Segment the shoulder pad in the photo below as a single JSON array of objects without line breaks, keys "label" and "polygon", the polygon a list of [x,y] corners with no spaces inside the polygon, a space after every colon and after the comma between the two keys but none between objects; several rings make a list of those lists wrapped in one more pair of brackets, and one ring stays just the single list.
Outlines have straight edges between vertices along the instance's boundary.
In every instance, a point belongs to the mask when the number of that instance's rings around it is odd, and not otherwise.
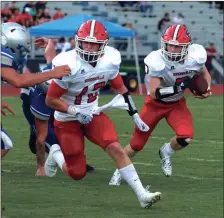
[{"label": "shoulder pad", "polygon": [[149,68],[150,69],[154,71],[161,71],[165,68],[165,64],[164,60],[163,60],[160,52],[162,51],[159,50],[151,52],[149,55],[148,54],[144,60],[144,62]]},{"label": "shoulder pad", "polygon": [[120,52],[116,49],[112,47],[108,46],[106,46],[105,49],[105,53],[108,57],[108,58],[113,65],[120,65],[121,63],[121,56]]},{"label": "shoulder pad", "polygon": [[52,61],[52,65],[54,66],[69,65],[69,67],[74,68],[74,66],[76,63],[76,55],[75,50],[70,50],[72,51],[62,52],[55,57]]},{"label": "shoulder pad", "polygon": [[199,64],[204,64],[206,62],[207,58],[207,53],[205,49],[202,45],[198,44],[194,44],[190,45],[188,50],[189,56],[189,57],[193,59]]}]

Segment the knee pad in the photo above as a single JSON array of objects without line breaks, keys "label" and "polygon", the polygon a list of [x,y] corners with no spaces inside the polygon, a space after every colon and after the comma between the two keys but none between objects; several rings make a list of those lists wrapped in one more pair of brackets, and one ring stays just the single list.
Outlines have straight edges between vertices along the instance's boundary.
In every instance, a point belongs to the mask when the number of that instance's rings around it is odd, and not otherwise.
[{"label": "knee pad", "polygon": [[176,140],[179,145],[183,147],[187,147],[186,146],[191,143],[192,139],[190,138],[177,138]]},{"label": "knee pad", "polygon": [[10,138],[5,132],[1,131],[1,150],[8,150],[12,148],[13,146],[12,140]]},{"label": "knee pad", "polygon": [[65,159],[67,166],[69,175],[75,180],[81,180],[86,174],[86,162],[85,155],[80,155],[78,156],[72,156],[65,158]]}]

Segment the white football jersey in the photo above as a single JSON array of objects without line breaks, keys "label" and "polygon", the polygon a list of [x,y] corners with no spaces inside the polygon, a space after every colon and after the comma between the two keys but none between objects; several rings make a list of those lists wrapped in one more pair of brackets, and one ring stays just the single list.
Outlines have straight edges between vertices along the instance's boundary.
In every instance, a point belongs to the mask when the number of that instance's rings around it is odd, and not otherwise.
[{"label": "white football jersey", "polygon": [[[183,63],[176,63],[174,64],[166,62],[162,55],[161,50],[154,51],[149,54],[144,60],[146,70],[145,83],[148,95],[150,95],[149,86],[150,76],[157,77],[161,79],[161,83],[160,87],[162,88],[172,86],[176,84],[181,83],[182,80],[187,77],[191,77],[201,70],[206,61],[207,57],[206,51],[202,45],[197,44],[193,44],[189,46],[189,47],[187,56]],[[182,98],[184,94],[184,91],[167,98],[161,99],[166,102],[176,101]]]},{"label": "white football jersey", "polygon": [[[97,65],[94,67],[87,63],[81,60],[78,56],[75,50],[64,52],[55,57],[52,62],[53,67],[67,64],[71,69],[71,75],[63,77],[61,80],[57,79],[53,80],[62,88],[67,89],[67,92],[60,98],[64,101],[70,105],[74,105],[78,108],[88,113],[89,113],[98,107],[98,100],[99,90],[106,85],[108,81],[114,79],[118,75],[121,61],[121,57],[120,53],[117,49],[107,46],[106,45],[104,56],[98,60]],[[76,117],[67,113],[63,113],[56,110],[54,116],[56,120],[61,121],[76,120]]]}]

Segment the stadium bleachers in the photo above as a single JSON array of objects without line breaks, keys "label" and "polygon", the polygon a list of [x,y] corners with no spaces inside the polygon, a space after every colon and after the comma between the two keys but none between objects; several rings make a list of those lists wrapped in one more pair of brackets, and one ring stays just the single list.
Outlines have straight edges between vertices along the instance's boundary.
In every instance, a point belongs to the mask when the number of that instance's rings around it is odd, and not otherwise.
[{"label": "stadium bleachers", "polygon": [[[118,2],[96,2],[92,1],[88,2],[57,2],[57,7],[61,8],[63,12],[67,13],[67,15],[72,15],[84,13],[89,13],[95,16],[101,17],[109,21],[116,22],[122,24],[128,22],[132,24],[139,40],[137,44],[139,53],[140,55],[144,55],[148,53],[158,45],[160,36],[158,35],[157,26],[158,22],[167,11],[172,17],[173,11],[183,14],[185,23],[190,31],[194,42],[207,46],[209,42],[214,42],[219,54],[223,54],[223,12],[215,8],[210,8],[208,3],[194,2],[150,2],[153,6],[153,13],[148,16],[142,16],[146,15],[139,11],[138,6],[130,6],[123,8],[120,6]],[[47,6],[50,10],[52,16],[55,12],[55,2],[48,2]],[[18,6],[22,8],[24,6],[24,2],[18,2]]]}]

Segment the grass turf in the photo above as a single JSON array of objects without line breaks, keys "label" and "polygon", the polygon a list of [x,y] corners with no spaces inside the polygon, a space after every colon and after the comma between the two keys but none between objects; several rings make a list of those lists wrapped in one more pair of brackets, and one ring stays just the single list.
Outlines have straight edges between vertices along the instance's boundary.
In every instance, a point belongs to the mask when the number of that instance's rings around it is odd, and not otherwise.
[{"label": "grass turf", "polygon": [[[160,161],[158,155],[158,148],[171,139],[174,133],[165,121],[161,121],[153,133],[144,150],[136,156],[134,160],[141,179],[144,185],[151,184],[150,190],[155,191],[159,190],[164,194],[161,201],[149,210],[141,209],[135,195],[127,185],[123,184],[119,187],[109,187],[108,182],[115,168],[113,163],[100,148],[86,140],[86,151],[88,163],[96,166],[97,172],[88,175],[82,180],[77,182],[67,178],[58,170],[57,176],[53,178],[39,178],[34,176],[36,170],[35,157],[28,149],[29,128],[22,113],[20,99],[15,97],[3,98],[14,107],[17,113],[16,117],[12,116],[3,117],[2,123],[14,142],[14,147],[2,162],[2,168],[10,171],[2,174],[2,205],[5,209],[2,217],[13,218],[51,218],[72,218],[76,217],[89,218],[141,218],[151,217],[162,218],[190,218],[223,217],[223,97],[215,96],[205,100],[199,100],[188,96],[187,101],[194,118],[195,140],[189,147],[173,155],[173,176],[167,179],[160,170]],[[114,110],[107,113],[113,121],[119,135],[120,143],[124,146],[129,143],[133,129],[133,122],[125,111]],[[140,112],[144,99],[140,96],[135,96],[134,100]],[[113,96],[100,96],[100,104],[107,103]]]}]

